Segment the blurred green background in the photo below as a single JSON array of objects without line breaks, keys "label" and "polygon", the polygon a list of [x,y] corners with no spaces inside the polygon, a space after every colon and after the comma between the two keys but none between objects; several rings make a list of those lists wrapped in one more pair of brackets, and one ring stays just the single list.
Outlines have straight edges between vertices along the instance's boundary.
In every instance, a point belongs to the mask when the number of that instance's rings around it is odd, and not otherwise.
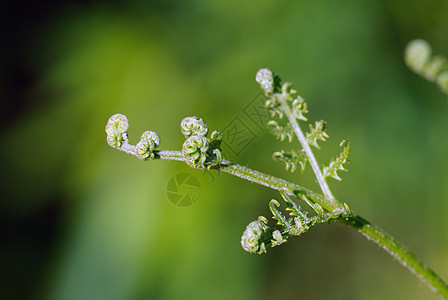
[{"label": "blurred green background", "polygon": [[[70,0],[33,2],[29,0],[3,4],[0,82],[1,104],[0,299],[380,299],[437,299],[423,284],[382,251],[354,231],[341,225],[321,225],[262,256],[246,254],[239,244],[244,227],[260,215],[269,216],[267,202],[279,194],[225,174],[205,174],[177,162],[157,161],[143,162],[112,149],[106,144],[104,128],[108,118],[117,111],[129,116],[131,142],[135,143],[143,130],[157,130],[164,149],[180,150],[183,140],[178,126],[183,117],[194,115],[203,117],[212,129],[223,129],[237,117],[255,136],[252,142],[233,158],[239,163],[316,188],[310,169],[304,174],[289,174],[271,160],[272,152],[291,146],[276,141],[250,119],[244,110],[260,92],[254,78],[258,68],[269,67],[293,84],[308,102],[311,120],[328,120],[330,139],[317,154],[322,164],[339,151],[338,142],[345,137],[352,142],[351,163],[342,183],[330,182],[336,197],[404,243],[448,281],[448,100],[435,86],[414,74],[403,64],[403,49],[409,40],[422,37],[431,43],[435,53],[448,55],[448,0],[338,1],[232,1],[78,1]],[[175,207],[166,197],[167,182],[180,171],[194,175],[202,186],[198,201],[189,208]]]}]

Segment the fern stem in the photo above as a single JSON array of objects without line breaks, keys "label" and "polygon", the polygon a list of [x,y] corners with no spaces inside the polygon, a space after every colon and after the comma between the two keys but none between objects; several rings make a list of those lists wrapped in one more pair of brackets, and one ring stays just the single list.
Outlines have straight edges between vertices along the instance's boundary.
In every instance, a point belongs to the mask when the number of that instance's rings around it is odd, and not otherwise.
[{"label": "fern stem", "polygon": [[[287,181],[253,169],[225,160],[223,160],[219,166],[212,168],[227,173],[260,185],[279,191],[283,189],[287,189],[290,196],[295,196],[294,192],[297,194],[304,194],[316,203],[317,203],[330,212],[341,208],[338,206],[334,206],[332,202],[325,197],[299,185]],[[165,160],[186,161],[181,151],[170,151],[164,150],[162,151],[155,151],[155,158]]]},{"label": "fern stem", "polygon": [[313,152],[312,151],[305,136],[304,135],[298,123],[296,118],[292,112],[289,106],[283,98],[282,96],[277,97],[277,98],[281,105],[284,112],[287,117],[301,145],[308,158],[310,164],[317,179],[319,185],[325,197],[331,202],[334,207],[344,211],[342,204],[337,200],[336,200],[324,178]]},{"label": "fern stem", "polygon": [[[409,250],[390,235],[380,228],[370,223],[358,215],[352,214],[347,217],[341,217],[339,221],[354,228],[370,241],[372,241],[398,261],[420,280],[428,286],[430,290],[448,299],[448,286],[437,274],[421,261]],[[286,188],[287,194],[294,197],[298,194],[303,194],[313,201],[319,204],[328,211],[334,211],[338,209],[344,209],[338,200],[332,201],[327,197],[321,195],[301,186],[250,168],[223,159],[221,164],[215,167],[216,170],[221,171],[275,190],[281,190]],[[155,151],[155,158],[166,160],[185,161],[181,151]]]},{"label": "fern stem", "polygon": [[[331,212],[344,210],[343,205],[338,201],[330,201],[330,199],[302,186],[292,183],[280,178],[255,170],[232,162],[227,160],[223,160],[220,165],[212,168],[227,173],[260,185],[279,191],[283,189],[287,189],[289,195],[294,197],[298,194],[302,194],[308,197],[328,211]],[[173,151],[163,150],[161,151],[154,151],[155,155],[155,159],[182,161],[186,161],[181,151]]]},{"label": "fern stem", "polygon": [[390,235],[378,227],[370,223],[361,217],[356,215],[353,215],[342,221],[346,224],[356,229],[365,237],[369,240],[375,243],[390,255],[398,261],[401,265],[405,267],[418,278],[427,285],[430,290],[448,300],[448,285],[432,270],[428,266],[422,262],[409,250]]}]

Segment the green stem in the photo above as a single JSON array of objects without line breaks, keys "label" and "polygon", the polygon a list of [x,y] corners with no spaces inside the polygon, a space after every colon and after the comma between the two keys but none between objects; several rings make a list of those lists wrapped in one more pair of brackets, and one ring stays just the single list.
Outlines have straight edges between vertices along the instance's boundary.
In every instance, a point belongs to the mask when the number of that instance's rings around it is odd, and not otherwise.
[{"label": "green stem", "polygon": [[336,200],[329,187],[321,171],[313,152],[312,151],[305,136],[304,135],[298,123],[296,118],[292,112],[289,106],[282,95],[279,95],[277,98],[281,105],[283,111],[287,117],[302,147],[308,158],[308,160],[312,168],[317,180],[320,187],[321,187],[322,191],[325,196],[332,204],[336,208],[340,211],[345,212],[344,208],[340,202]]},{"label": "green stem", "polygon": [[[218,170],[241,178],[260,185],[279,191],[283,189],[287,190],[288,195],[295,197],[297,194],[301,194],[305,195],[320,205],[325,209],[330,212],[334,211],[339,208],[339,206],[335,206],[333,202],[319,194],[316,193],[311,190],[301,186],[256,170],[225,160],[223,160],[220,165],[214,168]],[[181,151],[155,151],[155,158],[159,158],[165,160],[185,161]]]},{"label": "green stem", "polygon": [[412,273],[429,287],[429,289],[448,300],[448,285],[432,270],[428,266],[422,262],[410,251],[390,235],[378,227],[370,223],[361,217],[356,215],[353,215],[342,221],[346,224],[356,229],[365,237],[379,246],[398,261],[402,265],[408,269]]},{"label": "green stem", "polygon": [[[448,285],[433,271],[428,266],[423,263],[410,251],[395,239],[380,228],[370,223],[358,215],[353,214],[338,220],[356,229],[365,237],[379,246],[390,255],[398,261],[412,273],[423,282],[434,292],[448,299]],[[340,206],[335,206],[333,201],[304,187],[250,168],[224,160],[219,166],[215,167],[216,170],[225,172],[238,177],[263,186],[276,190],[287,190],[287,194],[294,196],[302,193],[331,213]],[[181,151],[155,151],[155,158],[167,160],[185,161]],[[337,204],[341,202],[336,200]]]}]

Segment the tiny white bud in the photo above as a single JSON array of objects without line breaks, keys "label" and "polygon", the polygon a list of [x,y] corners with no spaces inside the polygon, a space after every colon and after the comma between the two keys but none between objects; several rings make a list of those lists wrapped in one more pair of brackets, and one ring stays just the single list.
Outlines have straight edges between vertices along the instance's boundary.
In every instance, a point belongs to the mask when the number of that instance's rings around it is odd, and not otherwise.
[{"label": "tiny white bud", "polygon": [[256,75],[256,82],[258,82],[265,93],[267,95],[273,93],[274,89],[274,75],[272,71],[268,69],[264,68],[259,70]]},{"label": "tiny white bud", "polygon": [[150,139],[143,139],[139,141],[136,146],[136,153],[141,160],[145,159],[149,157],[151,160],[154,156],[154,154],[152,153],[155,147],[154,141]]},{"label": "tiny white bud", "polygon": [[251,253],[265,253],[266,251],[265,245],[261,239],[266,229],[267,221],[265,217],[260,216],[257,220],[252,222],[248,224],[241,238],[241,244],[244,250]]},{"label": "tiny white bud", "polygon": [[188,138],[183,144],[182,153],[185,158],[186,163],[192,167],[201,167],[201,168],[205,167],[205,163],[207,158],[207,152],[209,145],[208,140],[204,137],[195,135]]},{"label": "tiny white bud", "polygon": [[127,132],[128,128],[129,128],[128,121],[125,115],[119,114],[115,114],[109,118],[108,122],[106,126],[106,132],[113,131],[117,131],[121,133],[123,133]]},{"label": "tiny white bud", "polygon": [[405,53],[405,61],[408,66],[413,70],[418,73],[422,72],[426,65],[429,61],[431,57],[431,51],[432,53],[431,47],[425,40],[417,39],[412,41],[406,46]]},{"label": "tiny white bud", "polygon": [[160,144],[160,139],[157,133],[153,131],[146,131],[142,133],[141,140],[148,140],[148,139],[153,141],[154,143],[154,147],[156,147],[157,148]]},{"label": "tiny white bud", "polygon": [[188,117],[183,119],[181,123],[181,130],[183,135],[187,138],[191,136],[197,135],[198,136],[206,136],[208,131],[208,127],[206,122],[201,119],[194,116],[192,117]]},{"label": "tiny white bud", "polygon": [[106,139],[108,144],[112,147],[117,148],[121,147],[122,144],[124,139],[123,137],[123,133],[120,132],[116,130],[110,130],[105,132],[107,132],[107,137]]}]

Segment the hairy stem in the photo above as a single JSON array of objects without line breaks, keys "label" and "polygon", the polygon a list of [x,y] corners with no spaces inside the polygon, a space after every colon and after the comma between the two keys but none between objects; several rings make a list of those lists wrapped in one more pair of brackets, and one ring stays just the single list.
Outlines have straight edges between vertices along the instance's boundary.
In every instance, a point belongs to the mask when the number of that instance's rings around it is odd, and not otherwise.
[{"label": "hairy stem", "polygon": [[[339,221],[354,228],[369,240],[376,244],[398,261],[412,273],[423,282],[434,292],[448,299],[448,286],[438,275],[422,262],[410,251],[386,232],[357,215],[352,214],[346,217],[341,217]],[[220,165],[215,167],[216,170],[225,172],[238,177],[263,186],[276,190],[281,190],[285,189],[290,196],[297,196],[297,194],[301,194],[305,195],[314,202],[319,204],[328,211],[332,212],[337,209],[341,209],[339,200],[331,201],[327,198],[299,185],[290,182],[244,166],[224,160]],[[185,161],[181,151],[156,151],[155,158],[166,160]],[[334,205],[335,202],[340,205]]]},{"label": "hairy stem", "polygon": [[[347,212],[336,220],[354,228],[369,240],[376,244],[398,261],[412,273],[423,282],[434,292],[448,300],[448,286],[438,275],[422,262],[410,251],[395,239],[380,228],[370,223],[361,217],[352,213]],[[341,211],[345,212],[344,206],[336,199],[331,199],[326,196],[321,195],[301,186],[250,168],[225,160],[218,165],[212,168],[272,189],[285,192],[291,196],[304,195],[312,201],[320,205],[326,210],[330,212]],[[186,161],[181,151],[165,151],[154,151],[154,159],[181,161]],[[138,157],[133,147],[126,145],[118,149],[136,157]]]},{"label": "hairy stem", "polygon": [[284,97],[279,96],[277,98],[281,105],[283,110],[289,121],[302,147],[308,158],[310,164],[317,179],[319,185],[325,197],[331,202],[333,206],[339,210],[344,211],[344,209],[341,203],[335,199],[327,183],[324,178],[316,159],[299,125],[295,116],[291,111],[289,106],[283,98]]},{"label": "hairy stem", "polygon": [[390,235],[378,227],[370,223],[361,217],[356,215],[353,215],[343,220],[344,223],[356,229],[365,237],[379,246],[395,259],[429,287],[434,292],[442,296],[446,299],[448,299],[448,286],[437,274],[421,261],[410,251]]},{"label": "hairy stem", "polygon": [[[289,195],[294,197],[298,194],[302,194],[305,195],[313,201],[321,206],[328,211],[331,212],[340,208],[339,206],[335,206],[333,202],[329,201],[329,199],[306,188],[301,186],[256,170],[225,160],[223,160],[220,165],[214,168],[218,170],[258,184],[275,190],[287,189]],[[155,158],[159,158],[165,160],[185,161],[181,151],[155,151]]]}]

